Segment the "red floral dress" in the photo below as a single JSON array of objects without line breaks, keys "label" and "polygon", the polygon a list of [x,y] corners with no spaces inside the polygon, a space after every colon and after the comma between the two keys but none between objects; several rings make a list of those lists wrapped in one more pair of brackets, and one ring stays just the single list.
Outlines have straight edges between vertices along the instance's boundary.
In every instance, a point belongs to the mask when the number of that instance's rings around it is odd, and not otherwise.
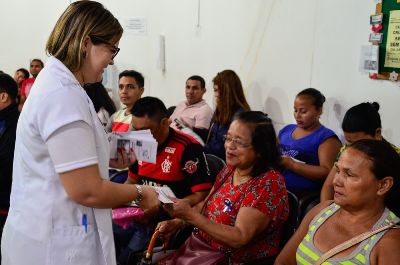
[{"label": "red floral dress", "polygon": [[[238,250],[233,250],[231,260],[235,263],[242,263],[247,262],[265,257],[273,256],[279,254],[279,244],[283,226],[289,214],[289,209],[287,193],[283,176],[278,172],[274,170],[269,171],[249,180],[245,183],[236,186],[232,184],[234,168],[227,166],[220,173],[217,177],[214,187],[219,189],[209,198],[205,210],[205,216],[209,219],[217,223],[234,226],[238,212],[243,207],[249,207],[254,208],[260,211],[270,218],[271,222],[268,227],[245,246]],[[222,251],[231,251],[227,247],[213,240],[205,233],[200,230],[200,235],[213,247]]]}]

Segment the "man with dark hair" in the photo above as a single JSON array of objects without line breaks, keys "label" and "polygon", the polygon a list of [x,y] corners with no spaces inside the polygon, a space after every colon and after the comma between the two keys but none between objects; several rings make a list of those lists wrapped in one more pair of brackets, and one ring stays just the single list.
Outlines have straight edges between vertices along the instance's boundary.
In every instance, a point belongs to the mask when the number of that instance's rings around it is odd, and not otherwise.
[{"label": "man with dark hair", "polygon": [[[139,183],[151,186],[168,186],[178,198],[187,200],[192,206],[200,202],[204,199],[212,185],[210,178],[209,171],[202,146],[192,137],[170,128],[170,121],[167,115],[167,110],[164,104],[160,99],[152,97],[145,97],[138,100],[132,108],[133,122],[134,129],[139,130],[149,129],[158,143],[158,148],[155,165],[144,161],[139,161],[130,166],[128,179],[126,183],[131,184],[135,184]],[[145,247],[156,225],[159,221],[171,219],[168,214],[159,207],[146,212],[144,219],[140,221],[140,225],[136,222],[133,236],[127,247],[122,253],[119,261],[123,264],[123,260],[130,251],[135,251],[140,250]],[[172,219],[171,222],[175,222],[179,225],[183,221],[178,219]],[[136,233],[141,233],[140,237]],[[141,229],[137,227],[141,225]]]},{"label": "man with dark hair", "polygon": [[183,129],[187,128],[191,129],[194,133],[200,136],[203,141],[205,141],[210,124],[213,112],[209,105],[204,101],[203,96],[206,91],[205,82],[203,78],[199,76],[195,75],[188,78],[186,82],[186,86],[185,90],[186,100],[179,103],[176,107],[173,113],[170,118],[172,122],[171,127],[182,130],[187,133],[189,132]]},{"label": "man with dark hair", "polygon": [[0,73],[0,239],[7,215],[9,207],[10,195],[12,179],[12,175],[14,151],[16,136],[16,128],[19,115],[18,107],[16,100],[18,92],[18,88],[16,83],[12,77],[4,73]]},{"label": "man with dark hair", "polygon": [[32,76],[32,78],[28,78],[23,81],[21,88],[21,96],[20,105],[21,110],[25,102],[35,81],[35,80],[39,73],[44,67],[44,64],[42,60],[35,58],[37,59],[32,59],[30,64],[30,68],[29,70]]},{"label": "man with dark hair", "polygon": [[16,81],[18,88],[18,92],[17,103],[21,105],[19,105],[19,111],[21,111],[23,105],[19,103],[21,102],[21,93],[23,81],[29,78],[29,71],[24,68],[20,68],[18,69],[17,69],[14,75],[14,80]]},{"label": "man with dark hair", "polygon": [[121,103],[125,105],[124,108],[114,113],[111,117],[109,122],[106,127],[108,132],[126,132],[132,130],[132,120],[131,109],[135,103],[142,95],[144,91],[144,78],[142,74],[136,71],[132,70],[125,70],[119,74],[119,96]]},{"label": "man with dark hair", "polygon": [[21,68],[17,69],[14,75],[14,80],[15,80],[17,84],[19,89],[21,89],[22,85],[22,84],[24,80],[29,78],[29,71],[24,68]]}]

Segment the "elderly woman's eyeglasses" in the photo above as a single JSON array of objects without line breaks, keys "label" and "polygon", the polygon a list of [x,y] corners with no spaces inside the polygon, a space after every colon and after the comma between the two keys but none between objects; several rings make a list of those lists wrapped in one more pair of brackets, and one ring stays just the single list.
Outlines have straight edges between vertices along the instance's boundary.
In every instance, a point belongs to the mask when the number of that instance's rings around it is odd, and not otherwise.
[{"label": "elderly woman's eyeglasses", "polygon": [[89,36],[94,45],[99,44],[103,44],[107,45],[111,47],[112,57],[113,60],[118,53],[119,53],[120,49],[121,48],[119,48],[107,41],[99,37],[95,36]]},{"label": "elderly woman's eyeglasses", "polygon": [[244,143],[241,139],[237,138],[233,138],[227,135],[225,135],[224,134],[223,139],[225,143],[226,144],[233,143],[235,147],[243,148],[247,148],[253,146],[250,144]]}]

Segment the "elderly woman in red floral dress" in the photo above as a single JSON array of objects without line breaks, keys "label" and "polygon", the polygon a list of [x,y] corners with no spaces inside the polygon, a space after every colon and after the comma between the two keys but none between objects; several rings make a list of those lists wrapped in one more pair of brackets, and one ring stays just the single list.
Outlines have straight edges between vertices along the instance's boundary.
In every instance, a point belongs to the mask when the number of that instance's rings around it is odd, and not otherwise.
[{"label": "elderly woman in red floral dress", "polygon": [[[239,113],[232,123],[225,138],[226,159],[227,165],[219,174],[204,207],[203,213],[198,212],[200,207],[190,207],[185,201],[179,200],[170,207],[173,215],[199,228],[199,237],[215,249],[225,253],[231,253],[230,259],[234,264],[247,263],[263,258],[277,255],[279,251],[279,244],[282,232],[282,228],[288,216],[288,202],[287,193],[283,177],[277,170],[280,162],[280,156],[277,148],[275,131],[270,119],[264,113],[257,111],[250,111]],[[179,223],[175,220],[162,222],[157,226],[166,239],[175,232],[184,222]]]}]

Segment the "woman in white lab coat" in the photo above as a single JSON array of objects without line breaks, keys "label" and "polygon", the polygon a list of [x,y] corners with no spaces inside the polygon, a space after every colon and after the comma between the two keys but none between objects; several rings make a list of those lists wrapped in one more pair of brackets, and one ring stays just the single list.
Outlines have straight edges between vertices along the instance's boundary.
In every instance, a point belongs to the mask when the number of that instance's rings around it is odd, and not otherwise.
[{"label": "woman in white lab coat", "polygon": [[142,208],[153,208],[159,203],[155,192],[150,188],[137,185],[118,184],[107,181],[109,158],[109,148],[106,134],[97,116],[92,103],[82,87],[86,83],[99,81],[104,70],[113,60],[119,50],[117,46],[123,30],[117,19],[99,3],[92,1],[78,1],[71,4],[60,17],[53,30],[46,45],[47,54],[52,55],[37,78],[20,116],[17,132],[10,211],[4,229],[1,247],[3,265],[17,264],[58,265],[68,264],[103,265],[116,264],[112,231],[110,208],[132,201],[138,202]]}]

